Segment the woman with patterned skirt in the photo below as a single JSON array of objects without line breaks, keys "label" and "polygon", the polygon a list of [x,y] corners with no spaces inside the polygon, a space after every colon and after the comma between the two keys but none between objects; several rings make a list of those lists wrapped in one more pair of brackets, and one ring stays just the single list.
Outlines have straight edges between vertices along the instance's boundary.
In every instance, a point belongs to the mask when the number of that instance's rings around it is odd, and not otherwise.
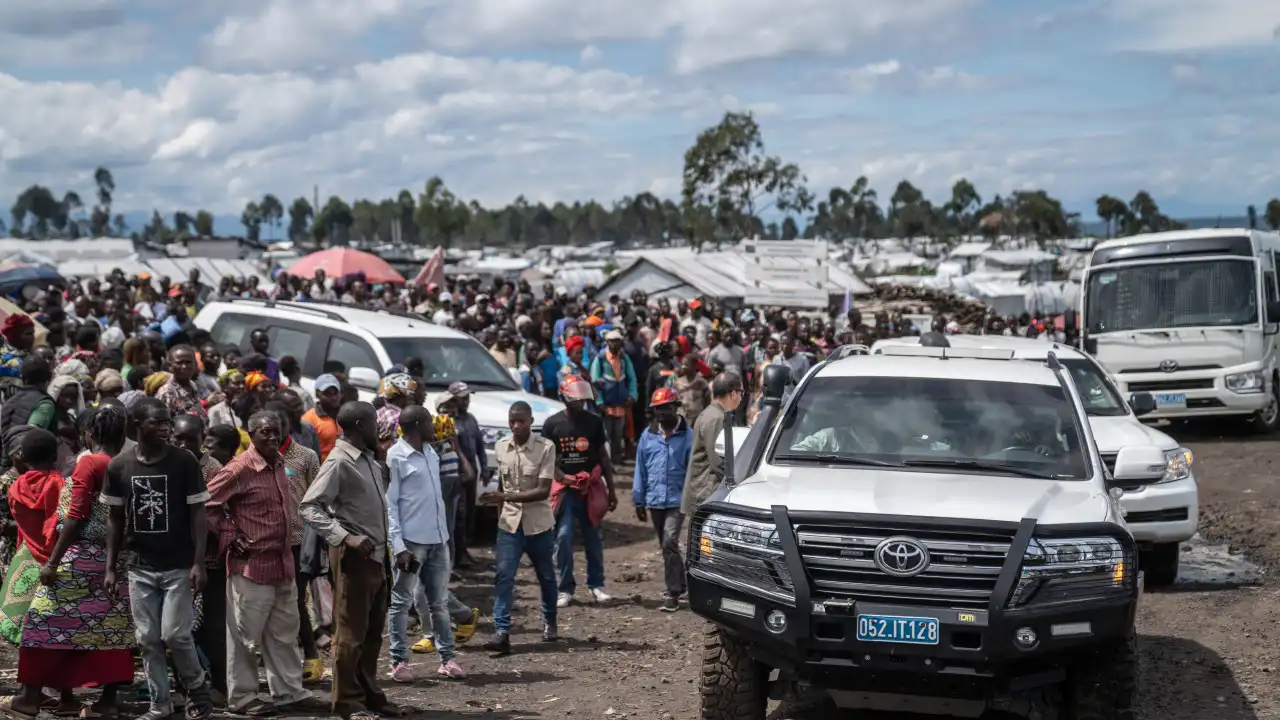
[{"label": "woman with patterned skirt", "polygon": [[[9,499],[25,545],[40,565],[39,584],[23,622],[18,664],[18,682],[24,687],[21,696],[0,701],[0,710],[7,709],[17,715],[35,715],[44,687],[60,689],[67,706],[71,688],[103,687],[101,698],[83,714],[88,718],[115,715],[117,688],[132,683],[134,672],[132,651],[135,635],[125,582],[110,590],[102,585],[106,567],[106,507],[98,500],[109,462],[124,446],[126,421],[124,409],[113,404],[94,408],[88,426],[93,452],[79,460],[71,477],[65,480],[53,469],[40,480],[45,452],[43,445],[48,437],[51,463],[56,457],[56,443],[46,431],[32,430],[23,440],[23,455],[31,469],[15,482]],[[73,709],[59,706],[59,712]]]}]

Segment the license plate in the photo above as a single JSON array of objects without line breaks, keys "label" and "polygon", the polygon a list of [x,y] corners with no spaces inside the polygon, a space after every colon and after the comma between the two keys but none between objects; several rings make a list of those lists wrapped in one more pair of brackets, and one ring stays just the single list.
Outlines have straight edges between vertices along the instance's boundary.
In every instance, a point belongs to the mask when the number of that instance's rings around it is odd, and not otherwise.
[{"label": "license plate", "polygon": [[1154,398],[1158,407],[1186,407],[1186,394],[1156,394]]},{"label": "license plate", "polygon": [[857,640],[868,642],[901,643],[906,644],[935,645],[939,643],[939,624],[937,619],[931,618],[873,615],[857,615]]}]

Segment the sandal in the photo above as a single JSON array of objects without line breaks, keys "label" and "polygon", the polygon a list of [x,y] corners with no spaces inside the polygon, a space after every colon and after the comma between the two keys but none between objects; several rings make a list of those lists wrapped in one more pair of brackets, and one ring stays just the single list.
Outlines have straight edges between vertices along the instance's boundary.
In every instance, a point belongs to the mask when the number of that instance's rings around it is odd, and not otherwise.
[{"label": "sandal", "polygon": [[104,708],[99,706],[91,705],[85,705],[78,716],[84,720],[110,720],[119,716],[119,709],[114,706]]},{"label": "sandal", "polygon": [[240,709],[227,709],[230,714],[248,717],[270,717],[277,714],[277,709],[274,705],[259,698],[255,698]]},{"label": "sandal", "polygon": [[213,707],[212,703],[207,701],[202,703],[193,702],[189,702],[186,706],[183,714],[186,720],[207,720],[213,715]]},{"label": "sandal", "polygon": [[39,711],[35,714],[26,713],[15,709],[14,704],[19,698],[15,695],[0,698],[0,713],[3,713],[27,720],[34,720]]}]

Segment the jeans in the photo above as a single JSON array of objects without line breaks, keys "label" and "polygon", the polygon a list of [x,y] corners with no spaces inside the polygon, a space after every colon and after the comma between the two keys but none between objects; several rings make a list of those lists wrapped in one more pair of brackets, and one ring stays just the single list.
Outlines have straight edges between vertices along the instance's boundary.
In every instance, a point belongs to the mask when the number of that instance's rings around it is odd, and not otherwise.
[{"label": "jeans", "polygon": [[[609,451],[612,461],[616,464],[620,462],[624,456],[624,445],[626,434],[626,415],[614,415],[607,413],[601,413],[605,432],[609,442]],[[626,409],[627,413],[631,411]]]},{"label": "jeans", "polygon": [[203,622],[200,629],[193,633],[193,638],[207,665],[212,689],[226,696],[227,684],[226,660],[227,652],[227,602],[226,595],[227,577],[225,567],[206,567],[207,581],[203,594]]},{"label": "jeans", "polygon": [[[460,601],[452,591],[447,591],[447,608],[452,624],[465,624],[471,622],[473,615],[473,609]],[[419,619],[431,617],[430,605],[422,584],[418,582],[414,594],[414,609]],[[424,631],[423,637],[434,637],[433,632]]]},{"label": "jeans", "polygon": [[[419,563],[416,573],[395,570],[388,617],[389,653],[392,664],[408,661],[409,653],[407,633],[409,605],[414,602],[417,588],[421,585],[427,596],[430,620],[441,661],[446,662],[455,657],[453,633],[450,620],[448,602],[450,569],[451,565],[449,547],[444,543],[424,545],[405,541],[406,548]],[[422,621],[426,624],[427,616],[422,616]]]},{"label": "jeans", "polygon": [[572,595],[575,590],[573,544],[575,525],[581,526],[584,539],[584,548],[587,564],[587,588],[592,589],[604,589],[603,538],[602,529],[591,525],[588,515],[585,496],[573,490],[566,490],[561,496],[557,517],[556,534],[556,565],[560,573],[559,591]]},{"label": "jeans", "polygon": [[521,557],[527,554],[534,568],[540,588],[541,608],[545,624],[554,628],[557,624],[556,591],[555,569],[552,556],[556,538],[551,530],[533,535],[525,535],[522,528],[512,533],[499,528],[495,543],[495,562],[496,566],[493,616],[494,629],[497,634],[508,634],[510,630],[510,615],[512,606],[516,574],[519,568]]},{"label": "jeans", "polygon": [[663,556],[665,589],[663,597],[678,598],[683,595],[686,589],[685,580],[685,568],[680,548],[680,539],[684,516],[678,508],[649,508],[648,512],[657,536]]},{"label": "jeans", "polygon": [[166,648],[172,656],[175,672],[193,703],[200,705],[209,702],[209,686],[193,641],[193,597],[188,570],[154,571],[133,568],[129,573],[129,592],[136,630],[136,637],[142,657],[150,699],[150,712],[167,716],[173,712]]}]

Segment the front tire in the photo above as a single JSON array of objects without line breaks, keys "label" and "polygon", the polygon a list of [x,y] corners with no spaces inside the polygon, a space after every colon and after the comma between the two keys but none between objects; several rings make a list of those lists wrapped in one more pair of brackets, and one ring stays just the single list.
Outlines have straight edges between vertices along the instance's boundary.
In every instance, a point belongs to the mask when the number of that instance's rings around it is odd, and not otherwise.
[{"label": "front tire", "polygon": [[1151,550],[1143,553],[1140,558],[1140,566],[1144,573],[1146,587],[1150,588],[1165,587],[1173,584],[1176,580],[1179,572],[1180,556],[1180,542],[1156,544]]},{"label": "front tire", "polygon": [[1273,380],[1270,384],[1270,401],[1267,407],[1255,413],[1249,420],[1249,426],[1255,432],[1261,434],[1270,434],[1280,430],[1280,384]]},{"label": "front tire", "polygon": [[709,623],[704,632],[703,661],[700,680],[701,720],[764,720],[767,708],[766,677],[764,666],[750,657],[747,644],[731,632]]},{"label": "front tire", "polygon": [[1071,669],[1066,686],[1063,720],[1137,720],[1139,697],[1139,663],[1136,636],[1132,628],[1128,637],[1104,648],[1091,657],[1078,663]]}]

